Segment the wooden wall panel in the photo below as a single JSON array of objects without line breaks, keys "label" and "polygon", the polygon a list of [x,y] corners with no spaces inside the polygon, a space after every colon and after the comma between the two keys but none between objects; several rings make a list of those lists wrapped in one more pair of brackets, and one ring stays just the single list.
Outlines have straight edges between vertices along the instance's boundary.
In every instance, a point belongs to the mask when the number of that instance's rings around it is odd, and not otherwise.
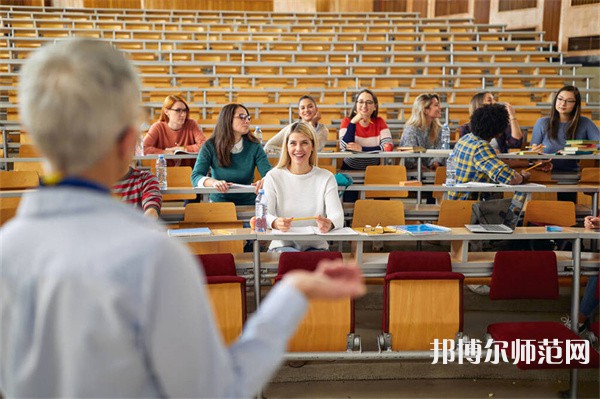
[{"label": "wooden wall panel", "polygon": [[191,10],[209,10],[240,11],[273,11],[273,0],[238,0],[234,1],[224,0],[172,0],[168,1],[160,0],[141,0],[141,8],[148,9]]},{"label": "wooden wall panel", "polygon": [[485,24],[489,23],[490,7],[490,0],[478,0],[474,2],[474,15],[475,23],[481,24]]},{"label": "wooden wall panel", "polygon": [[537,0],[499,0],[499,7],[498,11],[507,11],[524,9],[531,8],[537,8]]},{"label": "wooden wall panel", "polygon": [[416,12],[420,13],[420,17],[425,19],[428,15],[428,0],[408,0],[407,5],[407,11],[410,12]]},{"label": "wooden wall panel", "polygon": [[435,0],[435,17],[457,14],[468,13],[468,0]]},{"label": "wooden wall panel", "polygon": [[374,0],[373,5],[373,11],[380,12],[407,12],[407,0]]},{"label": "wooden wall panel", "polygon": [[558,42],[559,36],[560,25],[561,15],[561,3],[554,0],[544,0],[543,25],[543,29],[545,32],[544,39],[546,40]]},{"label": "wooden wall panel", "polygon": [[44,0],[1,0],[0,4],[4,5],[19,6],[44,6]]},{"label": "wooden wall panel", "polygon": [[317,7],[317,12],[373,12],[373,0],[318,0]]}]

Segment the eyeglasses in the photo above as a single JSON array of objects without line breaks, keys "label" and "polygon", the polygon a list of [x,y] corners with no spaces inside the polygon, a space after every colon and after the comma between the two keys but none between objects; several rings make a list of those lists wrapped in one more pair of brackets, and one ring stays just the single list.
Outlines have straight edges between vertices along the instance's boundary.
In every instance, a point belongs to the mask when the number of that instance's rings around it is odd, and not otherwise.
[{"label": "eyeglasses", "polygon": [[170,108],[172,109],[168,109],[178,114],[186,113],[189,111],[185,108],[175,109]]},{"label": "eyeglasses", "polygon": [[363,100],[358,100],[357,103],[359,105],[365,105],[370,106],[374,105],[374,101],[370,100],[365,101]]},{"label": "eyeglasses", "polygon": [[559,102],[567,104],[575,104],[576,102],[576,100],[572,99],[565,99],[561,97],[557,97],[557,102]]},{"label": "eyeglasses", "polygon": [[235,116],[243,121],[246,121],[246,119],[249,123],[251,120],[251,116],[249,115],[244,114],[240,114]]}]

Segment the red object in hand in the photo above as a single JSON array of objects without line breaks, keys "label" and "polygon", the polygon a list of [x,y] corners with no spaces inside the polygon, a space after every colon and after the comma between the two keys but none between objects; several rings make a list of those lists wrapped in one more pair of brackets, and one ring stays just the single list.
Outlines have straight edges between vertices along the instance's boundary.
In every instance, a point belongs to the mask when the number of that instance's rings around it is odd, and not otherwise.
[{"label": "red object in hand", "polygon": [[393,151],[394,145],[391,143],[386,143],[384,146],[384,151],[389,152]]}]

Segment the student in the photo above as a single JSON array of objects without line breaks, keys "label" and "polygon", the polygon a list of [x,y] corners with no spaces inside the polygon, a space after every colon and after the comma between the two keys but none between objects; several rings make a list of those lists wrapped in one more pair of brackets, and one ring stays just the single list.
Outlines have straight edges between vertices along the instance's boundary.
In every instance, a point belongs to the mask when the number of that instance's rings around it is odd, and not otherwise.
[{"label": "student", "polygon": [[[373,92],[367,89],[364,89],[359,92],[349,117],[342,119],[339,134],[341,151],[367,152],[374,151],[393,151],[393,144],[390,131],[386,123],[382,117],[378,116],[378,102],[377,98]],[[364,170],[368,165],[379,165],[379,158],[345,158],[341,169],[360,170]]]},{"label": "student", "polygon": [[[411,115],[405,125],[400,141],[400,147],[407,146],[413,147],[417,146],[429,149],[441,149],[440,125],[439,120],[441,116],[441,104],[439,95],[434,93],[430,94],[420,94],[414,101]],[[433,170],[440,166],[445,164],[445,158],[437,157],[423,158],[423,167]],[[405,165],[407,169],[414,169],[417,165],[417,158],[405,158]]]},{"label": "student", "polygon": [[143,211],[146,216],[157,219],[160,213],[162,204],[162,194],[160,190],[158,181],[155,175],[147,171],[131,167],[127,168],[127,173],[117,182],[112,186],[112,193],[119,196],[123,201],[134,205]]},{"label": "student", "polygon": [[[213,317],[201,269],[182,243],[170,238],[139,212],[111,198],[109,190],[132,160],[137,134],[139,103],[139,79],[132,65],[122,53],[103,41],[78,38],[47,45],[30,56],[21,70],[19,93],[21,120],[61,181],[25,194],[17,216],[1,228],[0,274],[0,333],[2,348],[0,359],[0,388],[4,397],[252,397],[277,369],[285,351],[288,338],[295,332],[310,299],[335,299],[364,294],[365,288],[359,267],[338,262],[322,262],[314,273],[295,270],[278,283],[245,326],[243,334],[230,348],[225,347]],[[77,146],[63,146],[63,142],[76,140]]]},{"label": "student", "polygon": [[[503,102],[504,106],[509,114],[509,125],[502,135],[493,139],[490,143],[496,152],[497,153],[507,153],[510,148],[521,148],[523,139],[523,133],[518,122],[514,108],[509,103]],[[475,110],[486,104],[495,104],[497,103],[492,93],[488,91],[483,91],[474,95],[470,101],[469,108],[470,115],[472,115]],[[471,128],[469,123],[465,123],[459,127],[459,138],[471,132]]]},{"label": "student", "polygon": [[[554,97],[549,117],[541,117],[534,125],[531,142],[532,146],[542,144],[544,153],[552,154],[564,148],[567,140],[581,139],[582,140],[600,140],[600,132],[597,126],[591,120],[584,116],[581,116],[581,96],[579,90],[574,86],[567,85],[561,88]],[[577,170],[577,161],[573,160],[556,160],[552,160],[555,170]]]},{"label": "student", "polygon": [[[144,152],[146,155],[151,154],[173,154],[177,151],[183,151],[194,154],[198,152],[206,139],[201,129],[195,120],[189,118],[189,108],[184,99],[176,95],[169,95],[164,100],[160,118],[158,122],[154,123],[150,128],[144,139]],[[193,166],[195,160],[191,159],[171,159],[166,161],[168,166]]]},{"label": "student", "polygon": [[[309,124],[315,129],[317,138],[317,151],[320,152],[324,147],[327,141],[328,135],[328,130],[326,126],[320,123],[321,116],[314,98],[308,95],[304,95],[299,99],[298,106],[298,111],[300,119],[302,122]],[[281,130],[265,144],[264,149],[266,153],[273,153],[280,154],[285,136],[290,130],[293,124],[289,124]]]},{"label": "student", "polygon": [[[288,231],[292,226],[316,226],[320,232],[325,233],[337,227],[343,227],[344,217],[343,209],[338,194],[338,188],[335,178],[331,172],[317,167],[316,134],[312,126],[303,122],[296,122],[291,127],[284,139],[284,151],[282,151],[278,165],[266,175],[264,187],[268,205],[267,225],[277,230]],[[328,244],[326,240],[306,241],[273,240],[269,248],[272,251],[282,252],[312,250],[328,250]],[[312,220],[294,221],[294,218],[315,218]]]},{"label": "student", "polygon": [[[596,296],[598,280],[598,274],[589,277],[580,305],[578,317],[578,334],[585,334],[591,323],[594,314],[599,305],[598,299]],[[600,229],[600,218],[595,216],[586,216],[584,220],[584,228],[589,229]],[[562,322],[569,328],[571,328],[571,320],[569,315],[562,317]]]},{"label": "student", "polygon": [[240,104],[227,104],[220,112],[215,129],[211,137],[204,145],[198,155],[191,177],[193,187],[215,187],[220,193],[210,195],[210,200],[214,202],[233,202],[237,205],[253,205],[255,201],[255,194],[249,193],[230,194],[229,190],[233,183],[245,185],[254,185],[257,193],[263,183],[262,179],[253,184],[255,166],[263,178],[271,168],[269,161],[259,141],[250,131],[250,124],[251,118],[246,107]]},{"label": "student", "polygon": [[[500,160],[490,143],[492,139],[502,134],[508,125],[509,114],[505,106],[497,104],[483,106],[474,111],[470,121],[472,132],[465,135],[459,139],[454,148],[454,157],[456,164],[456,183],[479,182],[492,182],[513,185],[521,184],[526,182],[530,174],[523,171],[519,173]],[[450,200],[484,199],[488,196],[486,193],[452,191],[447,194]],[[511,209],[516,213],[521,210],[525,200],[525,193],[515,193]]]}]

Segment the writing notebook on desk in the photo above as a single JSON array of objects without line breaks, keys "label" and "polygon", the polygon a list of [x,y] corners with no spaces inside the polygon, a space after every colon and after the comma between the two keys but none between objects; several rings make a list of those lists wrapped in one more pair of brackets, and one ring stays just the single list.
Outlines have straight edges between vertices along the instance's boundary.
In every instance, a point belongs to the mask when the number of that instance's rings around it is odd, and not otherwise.
[{"label": "writing notebook on desk", "polygon": [[402,225],[396,226],[397,230],[406,232],[413,236],[426,235],[431,235],[451,232],[451,229],[446,227],[430,224],[417,224],[413,225]]},{"label": "writing notebook on desk", "polygon": [[174,229],[167,229],[168,235],[174,237],[197,236],[211,235],[211,231],[210,228],[204,227],[197,228]]}]

